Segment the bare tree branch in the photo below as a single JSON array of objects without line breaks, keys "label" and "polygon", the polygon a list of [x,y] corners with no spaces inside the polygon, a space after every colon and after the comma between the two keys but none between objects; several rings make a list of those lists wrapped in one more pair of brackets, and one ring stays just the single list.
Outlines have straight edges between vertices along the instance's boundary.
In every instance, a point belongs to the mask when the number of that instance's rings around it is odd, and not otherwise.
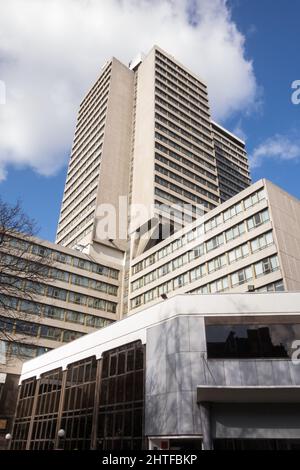
[{"label": "bare tree branch", "polygon": [[[0,339],[10,342],[19,343],[23,341],[27,343],[31,340],[34,344],[34,335],[29,322],[33,320],[34,312],[26,311],[17,306],[17,302],[24,301],[34,302],[39,294],[43,293],[45,286],[51,279],[51,268],[53,264],[50,251],[45,247],[35,243],[35,238],[37,231],[36,223],[24,213],[19,202],[14,205],[7,204],[0,199]],[[38,322],[39,318],[35,315],[34,322]],[[21,336],[24,331],[24,337]]]}]

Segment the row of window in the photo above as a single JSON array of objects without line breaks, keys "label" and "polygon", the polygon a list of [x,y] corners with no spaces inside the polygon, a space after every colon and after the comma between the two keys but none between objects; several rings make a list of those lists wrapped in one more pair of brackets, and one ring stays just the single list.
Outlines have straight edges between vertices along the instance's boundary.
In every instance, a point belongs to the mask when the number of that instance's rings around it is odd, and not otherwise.
[{"label": "row of window", "polygon": [[[37,272],[50,279],[58,280],[65,283],[69,283],[75,285],[106,293],[110,295],[117,296],[118,294],[118,286],[110,284],[83,276],[75,274],[70,273],[66,271],[55,268],[51,268],[45,265],[29,262],[31,261],[25,260],[19,261],[16,257],[9,255],[2,255],[8,267],[9,266],[17,265],[21,269],[25,271],[29,264],[33,264],[37,266]],[[17,260],[15,264],[14,265],[14,260]],[[21,266],[21,262],[22,264],[22,269]]]},{"label": "row of window", "polygon": [[[60,241],[61,244],[66,244],[75,234],[92,220],[94,219],[94,213],[95,211],[94,210],[86,217],[72,230],[67,234],[69,235],[64,236]],[[80,233],[80,238],[81,240],[82,236]],[[89,224],[89,228],[91,225],[92,224]]]},{"label": "row of window", "polygon": [[176,63],[172,61],[167,57],[160,52],[156,50],[156,61],[162,64],[166,69],[171,71],[173,75],[177,76],[183,80],[184,82],[188,82],[192,88],[195,88],[199,93],[203,93],[205,97],[207,94],[206,85],[199,80],[190,74]]},{"label": "row of window", "polygon": [[[219,142],[218,140],[218,136],[215,136],[215,145],[217,149],[224,150],[227,155],[233,157],[231,158],[239,164],[245,167],[245,164],[248,168],[248,161],[244,151],[237,151],[236,147],[232,148],[232,146],[226,141],[225,145]],[[242,161],[243,162],[245,163],[243,165]]]},{"label": "row of window", "polygon": [[[200,237],[203,237],[204,233],[211,230],[230,218],[233,217],[242,211],[241,203],[233,206],[224,212],[214,217],[204,224],[200,225],[179,238],[175,239],[175,240],[154,253],[148,256],[143,260],[139,262],[132,267],[132,274],[135,274],[155,263],[166,256],[173,253],[185,245]],[[206,252],[208,252],[216,248],[224,243],[224,235],[227,242],[234,238],[245,232],[245,221],[248,231],[249,231],[264,223],[269,221],[269,213],[268,208],[255,214],[246,220],[229,229],[225,232],[215,236],[205,242]]]},{"label": "row of window", "polygon": [[[207,162],[196,156],[192,157],[195,161],[201,165],[201,166],[186,158],[176,153],[170,149],[158,142],[155,142],[155,149],[173,159],[181,163],[191,169],[196,170],[197,174],[201,174],[206,177],[215,182],[217,181],[217,175],[204,168]],[[211,168],[215,171],[214,167]],[[161,155],[157,153],[155,155]],[[168,145],[170,143],[166,142]],[[212,166],[209,164],[210,168]],[[214,189],[216,186],[214,184]],[[181,151],[183,150],[178,150]]]},{"label": "row of window", "polygon": [[176,99],[164,90],[166,87],[159,86],[161,87],[156,86],[155,89],[155,101],[157,102],[164,103],[162,102],[167,103],[171,106],[171,102],[174,110],[175,105],[179,110],[199,120],[200,122],[209,127],[211,125],[210,124],[209,120],[201,118],[201,112],[197,112],[185,104],[184,104]]},{"label": "row of window", "polygon": [[[103,136],[103,132],[101,136],[99,131],[95,131],[94,135],[88,135],[88,138],[83,141],[80,146],[76,151],[72,150],[71,159],[70,158],[68,178],[75,171],[75,167],[82,162],[85,157],[86,157],[88,153],[94,150],[96,145],[100,143],[100,140]],[[103,111],[107,104],[107,97],[103,101],[103,106],[102,104]],[[102,130],[105,128],[103,123]]]},{"label": "row of window", "polygon": [[52,340],[57,341],[68,342],[76,339],[84,335],[84,333],[59,328],[45,325],[40,325],[36,323],[19,320],[17,320],[10,318],[0,317],[0,325],[1,331],[3,331],[7,334],[16,334],[30,336],[37,338],[43,338]]},{"label": "row of window", "polygon": [[78,165],[79,161],[80,162],[84,160],[79,157],[83,157],[87,154],[86,149],[90,148],[91,145],[93,145],[97,138],[98,142],[103,136],[104,129],[106,118],[106,105],[107,99],[104,106],[102,104],[101,115],[101,120],[96,119],[93,125],[88,126],[87,133],[80,135],[80,141],[78,141],[79,147],[72,151],[72,155],[70,163],[70,171],[75,169],[73,168]]},{"label": "row of window", "polygon": [[[180,126],[174,123],[173,116],[170,116],[171,120],[163,116],[161,112],[155,112],[155,119],[161,122],[169,128],[174,129],[175,132],[186,137],[191,141],[193,141],[197,144],[205,148],[211,152],[213,145],[212,138],[201,132],[194,129],[187,125],[182,121],[179,122]],[[185,129],[188,127],[189,128],[189,132]],[[197,134],[200,138],[197,137],[193,134]],[[209,142],[208,146],[205,142]],[[174,119],[178,122],[178,119]]]},{"label": "row of window", "polygon": [[[159,184],[164,187],[168,188],[170,190],[175,192],[192,201],[195,203],[205,207],[209,209],[212,209],[216,207],[214,204],[212,204],[198,196],[186,190],[182,187],[174,184],[156,175],[155,178],[155,183]],[[185,200],[182,200],[182,203],[185,203]],[[206,193],[205,189],[202,191]],[[182,184],[182,181],[178,183]],[[167,199],[169,200],[169,196]]]},{"label": "row of window", "polygon": [[[66,225],[57,232],[57,238],[62,236],[69,231],[72,226],[77,225],[78,221],[80,220],[90,212],[90,210],[94,209],[96,205],[96,201],[97,185],[86,198],[75,207],[69,214],[59,225]],[[74,217],[74,214],[80,209],[81,209],[79,213]]]},{"label": "row of window", "polygon": [[[80,118],[77,124],[80,124],[83,119],[85,115],[89,116],[89,113],[97,104],[99,98],[103,93],[103,87],[105,87],[107,83],[110,78],[111,70],[111,63],[104,71],[92,88],[88,93],[80,105]],[[84,111],[86,108],[86,112]]]},{"label": "row of window", "polygon": [[[185,155],[204,166],[205,167],[214,172],[216,171],[216,167],[210,163],[205,160],[204,160],[197,155],[193,153],[167,137],[157,132],[155,132],[155,139],[159,141],[164,143],[170,147],[175,149]],[[206,156],[205,152],[199,151],[198,152],[198,153],[204,156]]]},{"label": "row of window", "polygon": [[[80,232],[72,241],[68,241],[68,243],[66,243],[66,246],[71,248],[76,249],[77,244],[81,242],[86,235],[90,234],[93,228],[93,225],[94,221],[92,220],[87,227]],[[63,241],[60,242],[63,243]]]},{"label": "row of window", "polygon": [[64,198],[69,196],[70,192],[73,190],[73,186],[77,181],[80,175],[81,170],[83,172],[90,161],[97,153],[101,154],[103,143],[102,138],[103,134],[99,139],[94,142],[93,146],[90,147],[85,154],[84,158],[83,158],[73,166],[69,170],[67,177],[65,189],[64,194]]},{"label": "row of window", "polygon": [[[217,192],[218,190],[217,186],[206,179],[200,176],[198,171],[195,167],[196,171],[197,172],[193,172],[181,165],[179,165],[168,158],[167,158],[156,152],[155,155],[155,159],[160,162],[185,175],[188,177],[197,181],[203,185]],[[194,165],[189,165],[189,168],[193,168],[194,170]],[[206,173],[204,170],[204,174]]]},{"label": "row of window", "polygon": [[176,131],[176,133],[170,130],[169,128],[162,125],[156,121],[155,124],[155,128],[160,131],[184,145],[187,148],[201,155],[204,155],[205,157],[206,158],[212,162],[215,162],[215,156],[203,151],[203,147],[204,148],[209,151],[213,151],[213,149],[207,145],[202,142],[200,142],[201,147],[192,143],[195,139],[191,139],[191,137],[187,138],[181,137],[181,134],[185,134],[178,128]]},{"label": "row of window", "polygon": [[[89,128],[89,124],[94,121],[94,118],[99,115],[103,111],[107,104],[109,92],[110,84],[110,77],[106,82],[102,91],[101,95],[96,98],[95,102],[92,107],[91,105],[86,112],[79,111],[79,114],[75,132],[75,136],[74,143],[77,144],[77,140],[79,140],[82,134],[85,130]],[[73,147],[72,149],[72,157],[73,155]]]},{"label": "row of window", "polygon": [[61,215],[59,223],[59,227],[60,231],[62,226],[72,220],[75,213],[82,207],[87,204],[91,197],[95,196],[97,192],[97,182],[99,177],[99,173],[100,165],[99,164],[93,171],[89,177],[94,177],[82,191],[82,194],[79,195],[69,204]]},{"label": "row of window", "polygon": [[[196,202],[188,202],[171,194],[168,192],[164,191],[157,187],[155,187],[155,195],[172,203],[178,206],[185,206],[191,204],[195,207],[194,212],[201,216],[203,215],[204,211],[204,207],[211,209],[215,208],[215,206],[203,200],[200,202],[195,201],[195,198],[191,198],[188,194],[184,196],[191,199]],[[162,179],[164,186],[171,189],[175,192],[175,189],[170,186]],[[179,193],[180,188],[176,187],[176,193],[183,194],[181,191]],[[157,202],[157,206],[161,204],[161,202]],[[198,201],[201,198],[197,198]]]},{"label": "row of window", "polygon": [[[92,136],[95,130],[97,130],[99,134],[99,130],[103,123],[105,122],[106,116],[107,107],[103,107],[103,99],[98,110],[90,116],[87,125],[82,129],[78,132],[75,131],[75,136],[73,144],[73,149],[75,149],[75,145],[77,145],[77,143],[86,141],[86,138]],[[74,154],[74,155],[77,154],[77,149]],[[84,137],[84,141],[82,140]]]},{"label": "row of window", "polygon": [[[196,184],[165,168],[157,164],[155,164],[155,170],[160,173],[165,175],[181,184],[182,185],[187,187],[199,193],[204,195],[209,198],[215,201],[219,202],[219,197],[209,191],[204,189]],[[192,176],[194,176],[193,173]],[[195,178],[196,180],[196,175]]]},{"label": "row of window", "polygon": [[178,75],[175,76],[174,73],[170,73],[165,67],[165,65],[158,59],[156,62],[156,66],[155,68],[157,75],[161,77],[166,80],[166,82],[175,87],[185,95],[189,96],[190,99],[197,103],[200,101],[205,108],[207,112],[209,112],[208,99],[206,94],[204,94],[202,90],[197,92],[194,89],[187,85],[187,81],[183,81],[178,79]]},{"label": "row of window", "polygon": [[[210,132],[210,125],[208,121],[204,119],[197,113],[196,113],[181,103],[178,102],[168,95],[162,91],[157,88],[155,97],[156,109],[158,106],[161,111],[163,110],[166,114],[165,108],[166,108],[187,121],[191,123],[200,127],[202,129],[207,131],[205,132]],[[164,108],[158,105],[158,103],[162,104]],[[169,103],[172,102],[173,104]],[[171,115],[174,116],[174,114]]]},{"label": "row of window", "polygon": [[75,304],[82,305],[99,310],[116,313],[117,303],[71,291],[53,286],[48,286],[41,283],[30,281],[26,281],[23,279],[5,275],[0,275],[0,281],[7,285],[11,284],[15,288],[19,288],[21,292],[26,292],[44,296]]},{"label": "row of window", "polygon": [[186,106],[192,109],[197,112],[201,116],[209,122],[209,114],[204,110],[202,105],[199,103],[198,105],[194,104],[191,100],[184,98],[182,94],[175,92],[172,87],[166,85],[160,80],[156,77],[155,80],[155,85],[159,88],[165,91],[167,94],[172,96],[177,102],[181,102],[185,104],[185,106]]},{"label": "row of window", "polygon": [[[173,121],[178,123],[185,128],[190,131],[200,136],[200,137],[204,136],[205,140],[212,142],[212,138],[211,134],[210,129],[199,122],[188,116],[180,111],[174,107],[165,102],[167,106],[161,106],[157,103],[155,103],[155,111],[157,111],[162,115],[173,120]],[[158,99],[160,100],[156,100],[161,103],[163,100]],[[170,112],[169,109],[172,109],[173,112]]]},{"label": "row of window", "polygon": [[76,195],[80,194],[81,198],[85,195],[88,190],[86,186],[93,184],[94,178],[98,171],[98,175],[99,173],[101,159],[101,151],[96,151],[93,156],[88,162],[81,172],[78,176],[78,181],[79,183],[76,187],[76,181],[72,186],[72,191],[70,195],[66,196],[66,192],[64,195],[64,200],[62,205],[61,216],[61,220],[65,214],[65,212],[75,205]]},{"label": "row of window", "polygon": [[51,350],[51,348],[49,348],[22,343],[14,342],[9,342],[0,340],[0,348],[1,354],[4,358],[8,358],[13,356],[19,358],[33,358],[41,355]]},{"label": "row of window", "polygon": [[245,146],[245,144],[241,142],[237,136],[229,134],[226,130],[224,130],[216,124],[212,122],[212,126],[215,137],[221,142],[225,143],[230,147],[237,150],[245,155],[246,155]]},{"label": "row of window", "polygon": [[75,274],[68,273],[67,271],[63,271],[55,268],[52,268],[49,274],[55,279],[60,281],[69,283],[83,287],[109,294],[109,295],[118,296],[118,287],[114,285],[99,281]]},{"label": "row of window", "polygon": [[16,238],[10,237],[8,241],[11,247],[24,252],[28,253],[32,253],[39,256],[47,258],[52,258],[54,261],[72,266],[80,269],[85,270],[118,280],[119,275],[119,271],[116,269],[107,267],[97,263],[71,255],[56,251],[47,247],[40,245],[34,244],[30,242]]},{"label": "row of window", "polygon": [[225,154],[221,155],[217,150],[215,152],[217,164],[220,167],[224,169],[229,173],[227,174],[232,174],[236,176],[239,180],[242,180],[249,183],[251,182],[250,176],[248,168],[247,169],[243,169],[239,167],[229,159],[227,154]]},{"label": "row of window", "polygon": [[6,307],[20,312],[20,317],[23,315],[33,315],[41,317],[48,318],[65,322],[77,323],[78,324],[93,328],[101,328],[110,324],[113,321],[100,317],[84,313],[74,311],[51,305],[44,304],[29,300],[24,300],[13,297],[3,296],[2,300]]},{"label": "row of window", "polygon": [[[270,231],[253,239],[249,243],[245,243],[227,252],[222,254],[199,266],[201,276],[211,273],[236,262],[254,253],[267,247],[274,243],[272,232]],[[156,269],[132,282],[131,289],[134,291],[174,271],[202,256],[206,253],[213,249],[213,247],[209,241],[200,245]],[[225,238],[228,243],[233,237],[232,228],[225,233]],[[242,232],[238,231],[236,236],[239,236]]]},{"label": "row of window", "polygon": [[250,179],[243,176],[237,171],[233,170],[230,166],[229,168],[228,165],[224,165],[218,161],[218,156],[217,158],[217,169],[219,174],[228,181],[230,181],[230,186],[229,184],[230,188],[232,184],[236,185],[236,184],[240,185],[243,189],[250,185]]},{"label": "row of window", "polygon": [[[279,269],[279,264],[277,254],[252,265],[246,267],[226,276],[220,278],[212,282],[202,286],[192,291],[194,293],[212,293],[222,292],[243,284],[261,276],[268,274]],[[201,265],[164,283],[159,286],[148,291],[144,294],[138,296],[131,300],[131,308],[134,309],[155,299],[163,295],[178,289],[193,282],[198,279],[202,278],[206,274],[203,265]]]}]

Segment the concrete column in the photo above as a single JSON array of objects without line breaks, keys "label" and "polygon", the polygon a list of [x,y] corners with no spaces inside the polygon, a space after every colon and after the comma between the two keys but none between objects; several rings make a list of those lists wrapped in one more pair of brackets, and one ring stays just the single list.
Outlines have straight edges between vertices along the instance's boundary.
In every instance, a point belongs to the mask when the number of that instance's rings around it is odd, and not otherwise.
[{"label": "concrete column", "polygon": [[211,429],[211,418],[210,407],[211,407],[210,403],[204,402],[200,402],[199,404],[201,419],[202,426],[203,442],[203,450],[212,450],[213,448]]}]

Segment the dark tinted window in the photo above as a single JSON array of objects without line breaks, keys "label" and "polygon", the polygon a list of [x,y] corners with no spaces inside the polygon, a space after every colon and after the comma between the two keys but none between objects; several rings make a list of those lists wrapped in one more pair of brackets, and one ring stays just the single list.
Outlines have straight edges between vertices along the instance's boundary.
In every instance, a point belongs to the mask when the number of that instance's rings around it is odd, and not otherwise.
[{"label": "dark tinted window", "polygon": [[210,325],[206,326],[206,331],[208,358],[290,358],[293,351],[292,346],[293,341],[300,337],[300,325],[296,324],[255,325],[247,324],[245,325]]}]

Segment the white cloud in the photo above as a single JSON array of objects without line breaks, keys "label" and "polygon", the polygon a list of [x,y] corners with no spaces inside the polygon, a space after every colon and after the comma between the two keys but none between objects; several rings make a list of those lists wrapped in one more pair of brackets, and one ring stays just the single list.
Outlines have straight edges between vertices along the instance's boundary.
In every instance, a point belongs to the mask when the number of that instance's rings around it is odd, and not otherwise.
[{"label": "white cloud", "polygon": [[289,160],[298,161],[300,158],[300,140],[295,139],[295,140],[290,137],[278,134],[273,137],[267,139],[257,147],[255,148],[250,157],[250,164],[252,168],[260,167],[266,159],[270,159],[278,161],[285,161]]},{"label": "white cloud", "polygon": [[[255,103],[257,87],[252,62],[245,58],[245,39],[232,20],[226,0],[7,0],[1,3],[0,28],[0,79],[6,82],[7,104],[0,107],[0,177],[5,178],[5,170],[9,164],[21,167],[28,166],[45,175],[52,175],[67,161],[79,102],[98,75],[102,64],[112,55],[127,63],[140,51],[146,52],[157,43],[206,80],[208,84],[214,117],[221,120],[238,111],[247,110]],[[193,10],[193,22],[189,17]]]}]

